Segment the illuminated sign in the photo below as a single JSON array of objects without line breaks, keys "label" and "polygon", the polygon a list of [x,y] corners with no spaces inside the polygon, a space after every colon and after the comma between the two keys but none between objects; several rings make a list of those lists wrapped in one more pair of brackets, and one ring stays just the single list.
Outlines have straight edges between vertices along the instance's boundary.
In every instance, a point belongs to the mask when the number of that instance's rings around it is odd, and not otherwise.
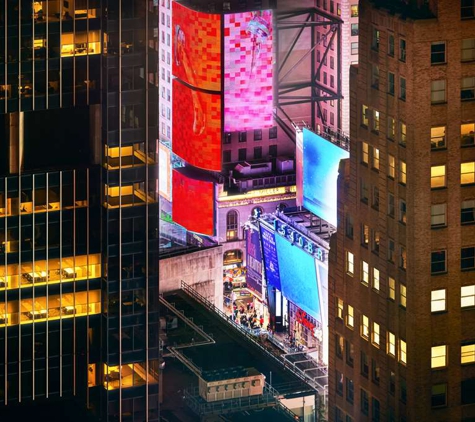
[{"label": "illuminated sign", "polygon": [[319,245],[303,235],[293,228],[286,223],[278,219],[274,219],[274,228],[277,233],[287,239],[293,245],[297,246],[320,261],[325,262],[325,250],[319,246]]},{"label": "illuminated sign", "polygon": [[302,325],[308,328],[312,333],[313,336],[314,334],[314,330],[316,327],[316,325],[307,319],[307,314],[304,310],[298,309],[295,316],[296,320]]},{"label": "illuminated sign", "polygon": [[262,294],[262,257],[260,241],[260,235],[258,229],[253,227],[246,231],[246,281],[247,287],[257,293],[261,298]]},{"label": "illuminated sign", "polygon": [[274,231],[273,231],[263,224],[260,224],[260,229],[264,262],[265,272],[267,283],[281,291],[281,286],[279,270],[279,264],[278,262],[275,235]]},{"label": "illuminated sign", "polygon": [[264,128],[273,126],[273,63],[274,59],[273,44],[273,16],[271,10],[259,11],[230,14],[224,16],[224,64],[225,68],[224,87],[224,128],[225,132],[241,131]]},{"label": "illuminated sign", "polygon": [[159,194],[167,200],[170,201],[171,199],[171,171],[170,152],[168,148],[160,143],[159,146]]}]

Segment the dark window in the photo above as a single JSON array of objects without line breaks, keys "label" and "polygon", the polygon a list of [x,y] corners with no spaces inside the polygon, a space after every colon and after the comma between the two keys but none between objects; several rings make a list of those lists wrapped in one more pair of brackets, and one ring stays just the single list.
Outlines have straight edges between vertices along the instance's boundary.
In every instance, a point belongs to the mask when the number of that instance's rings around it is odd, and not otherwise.
[{"label": "dark window", "polygon": [[404,403],[406,403],[407,399],[407,387],[406,380],[402,378],[400,380],[400,400]]},{"label": "dark window", "polygon": [[247,149],[245,148],[243,148],[238,150],[238,160],[241,161],[245,161],[246,159],[247,153]]},{"label": "dark window", "polygon": [[234,240],[238,238],[238,221],[239,219],[237,211],[233,210],[232,210],[227,213],[226,220],[227,241],[229,241]]},{"label": "dark window", "polygon": [[277,126],[276,126],[269,128],[269,139],[276,139],[277,137]]},{"label": "dark window", "polygon": [[461,0],[461,19],[471,19],[475,17],[475,0]]},{"label": "dark window", "polygon": [[353,36],[357,36],[359,33],[358,23],[354,23],[352,24],[351,25],[351,35]]},{"label": "dark window", "polygon": [[446,262],[446,252],[447,251],[444,250],[440,251],[435,251],[431,252],[431,272],[432,274],[443,273],[447,271]]},{"label": "dark window", "polygon": [[380,422],[380,403],[377,399],[373,398],[372,399],[372,421],[375,422]]},{"label": "dark window", "polygon": [[389,33],[388,40],[388,55],[394,57],[395,46],[395,42],[394,35],[390,34]]},{"label": "dark window", "polygon": [[223,152],[223,162],[227,163],[231,162],[231,152],[230,150],[226,150],[224,151]]},{"label": "dark window", "polygon": [[437,384],[432,386],[431,399],[431,406],[434,407],[442,407],[447,405],[447,384]]},{"label": "dark window", "polygon": [[346,214],[345,224],[345,228],[346,236],[352,239],[353,237],[354,231],[353,218],[350,214]]},{"label": "dark window", "polygon": [[400,77],[400,99],[405,101],[406,99],[406,79],[402,77]]},{"label": "dark window", "polygon": [[394,73],[390,72],[388,72],[388,94],[395,96],[395,77]]},{"label": "dark window", "polygon": [[372,38],[372,43],[371,48],[376,51],[379,51],[380,37],[380,31],[374,28],[373,27]]},{"label": "dark window", "polygon": [[471,404],[475,404],[475,378],[474,378],[462,381],[461,386],[461,403],[462,405]]},{"label": "dark window", "polygon": [[335,407],[335,422],[343,422],[343,412],[337,407]]},{"label": "dark window", "polygon": [[255,130],[254,131],[254,141],[258,141],[262,140],[262,131],[261,129],[257,129]]},{"label": "dark window", "polygon": [[366,377],[370,376],[369,375],[369,368],[368,357],[365,352],[361,351],[361,374]]},{"label": "dark window", "polygon": [[461,249],[461,270],[471,270],[475,269],[475,247],[467,247]]},{"label": "dark window", "polygon": [[354,400],[354,384],[352,380],[348,378],[346,378],[346,399],[349,403],[353,404]]},{"label": "dark window", "polygon": [[376,360],[372,359],[372,381],[377,384],[379,385],[380,379],[380,368]]},{"label": "dark window", "polygon": [[246,142],[247,140],[247,132],[239,132],[239,136],[238,138],[239,142]]},{"label": "dark window", "polygon": [[354,363],[354,348],[352,344],[349,341],[345,340],[345,346],[346,358],[346,362],[349,366],[353,367]]},{"label": "dark window", "polygon": [[343,337],[337,334],[335,334],[335,349],[337,357],[341,358],[342,360],[343,356],[344,341]]},{"label": "dark window", "polygon": [[336,372],[336,392],[341,396],[343,396],[343,375],[341,372],[337,371]]},{"label": "dark window", "polygon": [[446,45],[444,41],[440,41],[442,42],[432,42],[431,47],[431,64],[441,64],[446,62]]},{"label": "dark window", "polygon": [[231,133],[227,132],[224,135],[224,144],[229,144],[231,143],[232,135]]},{"label": "dark window", "polygon": [[396,390],[396,375],[395,373],[391,371],[390,373],[389,380],[389,391],[391,395],[394,395]]},{"label": "dark window", "polygon": [[473,199],[471,200],[467,200],[462,202],[461,211],[461,223],[464,224],[470,224],[475,223],[475,200]]},{"label": "dark window", "polygon": [[262,147],[255,147],[254,150],[254,159],[261,159],[262,157]]},{"label": "dark window", "polygon": [[379,205],[380,199],[379,188],[377,187],[373,187],[372,203],[372,207],[376,210],[379,210]]},{"label": "dark window", "polygon": [[277,157],[277,145],[269,145],[269,156],[273,157]]},{"label": "dark window", "polygon": [[401,60],[403,62],[407,61],[406,60],[406,42],[404,39],[400,39],[399,48],[399,60]]},{"label": "dark window", "polygon": [[361,401],[360,406],[361,411],[364,415],[368,415],[369,413],[369,397],[368,392],[362,389],[361,390]]}]

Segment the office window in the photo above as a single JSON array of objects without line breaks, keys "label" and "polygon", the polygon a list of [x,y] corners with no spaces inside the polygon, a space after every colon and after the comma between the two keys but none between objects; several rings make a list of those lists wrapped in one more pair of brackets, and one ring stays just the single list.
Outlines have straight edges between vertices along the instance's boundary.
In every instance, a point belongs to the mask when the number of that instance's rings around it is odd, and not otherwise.
[{"label": "office window", "polygon": [[475,363],[475,343],[469,343],[471,344],[466,344],[461,346],[461,364],[470,364]]},{"label": "office window", "polygon": [[471,19],[475,17],[475,1],[473,0],[461,0],[461,19]]},{"label": "office window", "polygon": [[360,189],[361,201],[367,204],[368,204],[369,194],[369,190],[368,185],[365,179],[361,177],[360,182]]},{"label": "office window", "polygon": [[464,147],[471,147],[475,145],[475,123],[470,123],[466,124],[462,124],[461,127],[461,146]]},{"label": "office window", "polygon": [[387,334],[387,353],[393,357],[397,356],[396,355],[396,339],[395,334],[391,333],[393,332],[388,331]]},{"label": "office window", "polygon": [[468,162],[464,163],[461,163],[461,185],[466,185],[475,183],[475,162]]},{"label": "office window", "polygon": [[396,386],[396,374],[392,371],[390,371],[389,382],[389,391],[391,395],[393,395],[395,394]]},{"label": "office window", "polygon": [[353,217],[348,213],[346,214],[345,223],[345,228],[346,236],[352,239],[353,237],[354,232],[354,228]]},{"label": "office window", "polygon": [[343,375],[341,372],[337,371],[336,372],[336,392],[341,396],[343,396]]},{"label": "office window", "polygon": [[360,364],[361,374],[367,378],[369,375],[369,362],[368,357],[365,352],[361,351],[360,356]]},{"label": "office window", "polygon": [[446,252],[445,250],[441,250],[439,251],[435,251],[431,252],[431,274],[445,273],[447,271],[446,260]]},{"label": "office window", "polygon": [[335,407],[335,422],[344,422],[343,418],[344,414],[342,410],[337,407]]},{"label": "office window", "polygon": [[475,285],[471,285],[469,286],[462,286],[461,289],[461,306],[462,308],[467,307],[471,307],[475,306]]},{"label": "office window", "polygon": [[376,399],[373,396],[372,401],[372,422],[380,422],[380,402]]},{"label": "office window", "polygon": [[348,378],[346,378],[346,399],[349,403],[353,404],[354,400],[354,384],[352,380]]},{"label": "office window", "polygon": [[351,17],[358,17],[358,4],[354,4],[352,5],[351,6]]},{"label": "office window", "polygon": [[223,162],[227,163],[231,162],[231,151],[229,150],[224,150],[223,153]]},{"label": "office window", "polygon": [[446,289],[438,289],[440,290],[435,290],[431,291],[431,312],[433,313],[446,311]]},{"label": "office window", "polygon": [[464,101],[470,101],[475,99],[475,77],[466,77],[462,79],[461,84],[461,100]]},{"label": "office window", "polygon": [[346,251],[346,271],[348,275],[353,276],[354,274],[354,256],[352,252]]},{"label": "office window", "polygon": [[353,328],[354,326],[354,308],[348,304],[347,309],[346,324],[349,328]]},{"label": "office window", "polygon": [[352,23],[351,26],[351,35],[354,36],[358,36],[359,32],[359,30],[358,23]]},{"label": "office window", "polygon": [[431,82],[431,104],[445,103],[446,101],[446,81],[444,80],[437,80]]},{"label": "office window", "polygon": [[238,239],[239,219],[238,214],[236,210],[232,210],[227,213],[226,220],[226,237],[227,241],[230,241]]},{"label": "office window", "polygon": [[277,157],[278,153],[278,146],[276,145],[269,145],[269,156],[272,157]]},{"label": "office window", "polygon": [[239,132],[238,139],[239,142],[244,143],[242,142],[247,142],[247,132]]},{"label": "office window", "polygon": [[352,42],[351,45],[351,55],[358,55],[358,42]]},{"label": "office window", "polygon": [[388,176],[393,179],[395,178],[395,174],[396,160],[394,156],[390,154],[388,154]]},{"label": "office window", "polygon": [[375,28],[372,28],[372,39],[371,48],[376,51],[379,51],[380,37],[380,31]]},{"label": "office window", "polygon": [[363,261],[361,261],[361,282],[367,285],[369,284],[369,265],[367,262]]},{"label": "office window", "polygon": [[380,112],[375,110],[373,112],[373,122],[372,130],[376,132],[379,132],[380,128]]},{"label": "office window", "polygon": [[435,204],[431,205],[431,227],[434,228],[441,227],[445,227],[446,225],[446,204]]},{"label": "office window", "polygon": [[395,198],[393,194],[389,193],[388,194],[388,216],[394,218],[395,214]]},{"label": "office window", "polygon": [[431,148],[432,150],[436,149],[445,148],[446,146],[446,128],[445,126],[442,126],[438,127],[432,127],[431,130]]},{"label": "office window", "polygon": [[361,244],[366,247],[368,247],[369,243],[370,235],[370,230],[368,225],[364,224],[362,224],[361,227]]},{"label": "office window", "polygon": [[374,359],[372,359],[372,380],[375,384],[379,385],[380,379],[380,368],[377,361]]},{"label": "office window", "polygon": [[362,152],[362,158],[361,156],[362,163],[369,164],[369,145],[368,143],[363,141],[361,144]]},{"label": "office window", "polygon": [[406,40],[402,39],[400,39],[399,46],[399,60],[403,62],[407,61],[406,60]]},{"label": "office window", "polygon": [[474,270],[475,268],[475,247],[466,247],[461,249],[461,270],[463,271],[470,270]]},{"label": "office window", "polygon": [[388,94],[395,96],[395,74],[391,72],[388,72]]},{"label": "office window", "polygon": [[238,160],[241,161],[246,161],[247,153],[247,149],[245,148],[238,150]]},{"label": "office window", "polygon": [[379,89],[379,66],[374,64],[371,65],[372,69],[371,80],[371,86],[376,89]]},{"label": "office window", "polygon": [[254,150],[254,159],[257,160],[262,158],[262,147],[255,147]]},{"label": "office window", "polygon": [[337,318],[342,319],[343,319],[343,313],[344,303],[342,299],[341,298],[337,298]]},{"label": "office window", "polygon": [[406,100],[406,79],[402,77],[400,77],[400,92],[399,98],[404,101]]},{"label": "office window", "polygon": [[400,284],[400,305],[405,308],[406,308],[407,304],[407,289],[405,285],[404,284]]},{"label": "office window", "polygon": [[335,334],[335,343],[336,351],[335,349],[336,356],[340,358],[341,360],[343,357],[344,341],[343,337],[338,334]]},{"label": "office window", "polygon": [[431,368],[433,369],[445,367],[447,364],[447,346],[445,345],[441,345],[439,346],[433,346],[431,349]]},{"label": "office window", "polygon": [[354,348],[353,344],[346,340],[345,341],[345,346],[346,358],[346,362],[349,366],[353,367],[354,363]]},{"label": "office window", "polygon": [[335,61],[333,56],[331,56],[330,59],[330,68],[333,69],[334,69],[334,61]]},{"label": "office window", "polygon": [[432,386],[431,397],[431,407],[442,407],[447,405],[447,384],[437,384]]},{"label": "office window", "polygon": [[388,37],[388,55],[392,57],[394,57],[395,51],[395,39],[393,34],[389,34]]},{"label": "office window", "polygon": [[377,254],[379,254],[380,246],[380,232],[375,230],[373,230],[371,231],[372,237],[372,251]]},{"label": "office window", "polygon": [[373,322],[372,340],[372,344],[375,346],[379,348],[380,342],[380,327],[378,323]]},{"label": "office window", "polygon": [[407,127],[405,123],[400,122],[399,125],[399,143],[404,146],[406,145],[407,139]]},{"label": "office window", "polygon": [[388,117],[388,132],[387,137],[391,140],[395,140],[396,136],[396,121],[394,118],[390,117]]},{"label": "office window", "polygon": [[388,241],[388,261],[392,262],[393,264],[395,261],[395,244],[394,240],[390,239]]},{"label": "office window", "polygon": [[363,104],[362,107],[362,124],[365,126],[369,126],[369,110],[368,106],[367,106]]},{"label": "office window", "polygon": [[404,200],[400,200],[399,205],[399,222],[406,224],[407,220],[407,216],[406,203]]},{"label": "office window", "polygon": [[389,299],[394,300],[395,300],[395,294],[396,296],[395,287],[395,279],[391,277],[388,277],[388,285],[389,289],[388,291]]},{"label": "office window", "polygon": [[367,316],[363,315],[362,314],[361,325],[361,333],[360,331],[361,337],[362,337],[366,340],[370,339],[369,338],[369,319]]},{"label": "office window", "polygon": [[463,39],[462,42],[462,50],[461,55],[462,61],[471,61],[475,60],[475,38],[470,38],[472,39]]},{"label": "office window", "polygon": [[471,200],[466,200],[462,202],[461,207],[461,223],[464,224],[471,224],[475,223],[475,200],[473,199],[469,199]]},{"label": "office window", "polygon": [[379,170],[380,166],[380,152],[378,148],[372,148],[372,168],[378,170]]},{"label": "office window", "polygon": [[399,263],[399,267],[404,270],[406,270],[407,266],[407,254],[406,249],[404,246],[400,246]]},{"label": "office window", "polygon": [[431,169],[431,188],[433,189],[446,187],[446,167],[445,165],[442,165],[438,166],[432,166]]},{"label": "office window", "polygon": [[262,131],[261,129],[257,129],[255,130],[254,131],[254,141],[258,141],[262,140]]},{"label": "office window", "polygon": [[446,63],[446,45],[445,41],[441,41],[437,42],[432,42],[431,45],[431,64],[441,64]]},{"label": "office window", "polygon": [[405,185],[407,181],[407,169],[406,162],[405,162],[401,160],[399,162],[399,183]]},{"label": "office window", "polygon": [[269,128],[269,139],[276,139],[277,137],[277,126],[272,126],[274,127]]},{"label": "office window", "polygon": [[361,411],[364,415],[368,415],[369,413],[369,396],[368,392],[362,389],[361,390],[361,401],[360,403],[361,407]]},{"label": "office window", "polygon": [[464,380],[461,383],[461,405],[475,404],[475,377],[472,377],[472,378]]},{"label": "office window", "polygon": [[[407,399],[407,384],[405,379],[401,377],[400,378],[400,400],[404,403],[406,403]],[[401,418],[402,421],[405,421],[403,420],[405,419]]]},{"label": "office window", "polygon": [[380,197],[379,188],[375,186],[373,187],[372,196],[372,206],[375,210],[379,210],[379,203]]}]

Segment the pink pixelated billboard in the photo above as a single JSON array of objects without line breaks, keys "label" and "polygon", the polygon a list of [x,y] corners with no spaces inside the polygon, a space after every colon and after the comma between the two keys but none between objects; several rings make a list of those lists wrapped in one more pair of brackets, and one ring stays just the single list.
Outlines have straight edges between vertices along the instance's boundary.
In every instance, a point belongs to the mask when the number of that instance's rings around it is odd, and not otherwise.
[{"label": "pink pixelated billboard", "polygon": [[273,62],[274,58],[273,39],[272,10],[266,10],[225,15],[224,30],[224,62],[225,66],[224,89],[224,131],[229,132],[266,128],[273,126]]}]

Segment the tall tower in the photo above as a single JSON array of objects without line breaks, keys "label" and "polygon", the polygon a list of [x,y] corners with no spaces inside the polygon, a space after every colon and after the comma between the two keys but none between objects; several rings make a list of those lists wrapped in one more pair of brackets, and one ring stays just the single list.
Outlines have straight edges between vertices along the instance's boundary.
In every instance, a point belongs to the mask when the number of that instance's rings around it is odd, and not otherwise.
[{"label": "tall tower", "polygon": [[339,188],[339,216],[341,229],[333,240],[330,264],[330,337],[330,374],[329,378],[330,420],[402,420],[406,421],[469,420],[474,417],[475,391],[475,276],[475,236],[474,191],[475,173],[474,113],[475,7],[473,2],[442,0],[435,2],[386,2],[365,0],[360,2],[359,65],[351,69],[351,158],[341,165]]}]

